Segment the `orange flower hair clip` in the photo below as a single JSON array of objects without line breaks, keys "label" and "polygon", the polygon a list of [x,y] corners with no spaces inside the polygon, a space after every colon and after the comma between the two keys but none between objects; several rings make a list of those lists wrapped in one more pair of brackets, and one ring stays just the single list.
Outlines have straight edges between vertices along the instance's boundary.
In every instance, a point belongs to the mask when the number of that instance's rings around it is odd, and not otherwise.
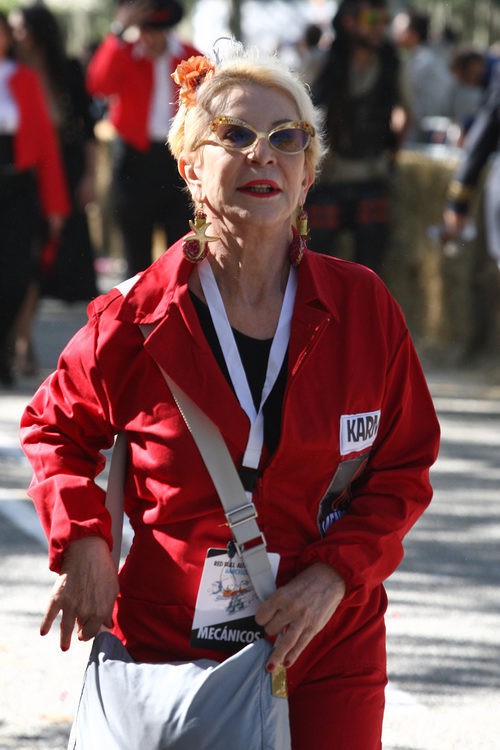
[{"label": "orange flower hair clip", "polygon": [[181,104],[189,107],[194,105],[197,88],[207,79],[211,78],[215,72],[215,67],[205,56],[193,56],[179,63],[175,71],[171,76],[174,81],[180,88],[179,97]]}]

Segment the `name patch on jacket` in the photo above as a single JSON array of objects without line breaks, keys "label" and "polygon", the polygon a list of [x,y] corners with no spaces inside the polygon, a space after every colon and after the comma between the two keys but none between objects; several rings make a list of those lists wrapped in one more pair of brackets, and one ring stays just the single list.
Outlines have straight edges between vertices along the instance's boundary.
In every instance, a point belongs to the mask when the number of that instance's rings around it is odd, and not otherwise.
[{"label": "name patch on jacket", "polygon": [[369,412],[345,415],[341,415],[340,422],[340,454],[345,455],[363,450],[373,445],[377,435],[380,421],[381,411],[377,410]]}]

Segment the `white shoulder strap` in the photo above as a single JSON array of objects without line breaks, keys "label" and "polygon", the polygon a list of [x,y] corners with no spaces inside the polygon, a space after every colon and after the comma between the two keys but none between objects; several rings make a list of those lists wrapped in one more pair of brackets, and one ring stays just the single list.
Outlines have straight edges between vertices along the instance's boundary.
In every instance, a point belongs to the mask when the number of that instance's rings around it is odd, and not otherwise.
[{"label": "white shoulder strap", "polygon": [[[257,595],[261,601],[267,599],[276,588],[274,578],[266,550],[266,541],[256,521],[257,513],[254,503],[249,501],[226,445],[218,428],[196,405],[168,375],[161,367],[161,372],[192,435],[213,481],[234,539],[236,548],[243,560]],[[127,447],[125,433],[120,433],[117,437],[113,451],[109,473],[106,497],[106,506],[112,517],[113,557],[118,568],[120,557],[124,507],[124,483]],[[152,331],[152,326],[139,326],[145,338]]]},{"label": "white shoulder strap", "polygon": [[[254,503],[249,501],[228,449],[218,428],[179,386],[175,383],[165,371],[160,367],[163,376],[190,431],[212,479],[222,505],[235,542],[236,548],[243,561],[256,593],[262,601],[268,598],[276,588],[274,578],[266,550],[266,541],[256,521],[257,513]],[[152,329],[151,325],[139,326],[146,339]]]},{"label": "white shoulder strap", "polygon": [[105,505],[111,516],[113,545],[112,552],[113,559],[117,568],[119,567],[122,541],[124,509],[124,482],[126,471],[127,445],[125,432],[117,434],[111,458],[107,487],[106,498]]},{"label": "white shoulder strap", "polygon": [[236,549],[243,560],[248,574],[259,599],[263,601],[269,597],[276,588],[274,578],[266,551],[266,541],[256,521],[257,513],[254,503],[249,501],[226,445],[218,428],[194,403],[162,369],[163,375],[173,395],[179,409],[194,439],[212,479],[222,505],[235,542]]}]

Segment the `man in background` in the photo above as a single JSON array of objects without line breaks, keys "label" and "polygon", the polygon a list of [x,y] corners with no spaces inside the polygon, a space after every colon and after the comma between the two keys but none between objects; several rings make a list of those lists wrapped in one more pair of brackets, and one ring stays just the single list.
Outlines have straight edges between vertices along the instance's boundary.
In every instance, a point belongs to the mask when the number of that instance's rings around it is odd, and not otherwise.
[{"label": "man in background", "polygon": [[410,143],[425,143],[432,139],[430,132],[432,121],[425,118],[451,117],[451,100],[453,80],[445,60],[431,46],[429,42],[430,18],[426,13],[414,9],[396,14],[392,23],[392,30],[395,42],[403,57],[403,67],[404,85],[409,97],[410,119],[406,136],[406,141]]},{"label": "man in background", "polygon": [[[172,0],[137,0],[119,3],[109,32],[89,62],[87,73],[87,86],[91,95],[110,98],[110,120],[116,131],[113,159],[113,192],[118,226],[121,232],[129,276],[147,267],[152,261],[153,232],[157,225],[164,229],[170,245],[189,230],[189,204],[178,173],[177,166],[166,145],[170,121],[175,113],[177,90],[170,76],[180,61],[200,52],[179,39],[171,30],[183,17],[182,5]],[[137,26],[138,33],[136,41],[127,41],[128,30]]]}]

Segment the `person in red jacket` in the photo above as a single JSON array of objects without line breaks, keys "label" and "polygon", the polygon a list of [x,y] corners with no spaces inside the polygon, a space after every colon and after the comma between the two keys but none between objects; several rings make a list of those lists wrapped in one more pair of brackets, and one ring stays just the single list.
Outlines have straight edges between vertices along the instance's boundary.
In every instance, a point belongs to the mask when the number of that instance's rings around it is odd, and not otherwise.
[{"label": "person in red jacket", "polygon": [[[179,3],[168,0],[138,0],[118,5],[111,32],[104,40],[91,59],[87,71],[87,86],[91,95],[110,98],[110,119],[117,133],[114,149],[113,190],[117,220],[122,236],[125,256],[130,275],[142,270],[151,263],[154,227],[159,226],[164,229],[169,243],[173,243],[185,233],[189,214],[189,204],[174,160],[165,145],[170,121],[175,112],[172,104],[176,99],[176,89],[170,77],[181,58],[198,54],[197,50],[181,41],[171,30],[181,19],[183,12]],[[126,30],[133,26],[139,27],[139,38],[133,42],[125,41]]]},{"label": "person in red jacket", "polygon": [[26,293],[31,276],[38,217],[40,209],[48,221],[50,235],[53,240],[61,230],[65,217],[69,211],[69,198],[56,134],[50,119],[40,82],[35,72],[14,60],[11,33],[6,15],[0,14],[0,263],[0,385],[9,386],[13,384],[10,344],[11,330]]},{"label": "person in red jacket", "polygon": [[[303,205],[324,150],[317,112],[304,85],[277,60],[259,59],[238,49],[213,64],[202,57],[189,58],[175,70],[182,102],[169,134],[170,147],[197,207],[191,231],[144,271],[90,304],[88,321],[63,351],[57,370],[41,387],[22,417],[22,443],[35,471],[30,491],[50,542],[50,568],[59,574],[40,630],[45,634],[62,610],[61,648],[68,649],[75,624],[81,640],[91,639],[104,623],[138,661],[161,662],[201,658],[226,659],[228,644],[220,634],[225,628],[196,627],[198,594],[208,590],[201,582],[210,547],[224,551],[232,536],[211,478],[162,376],[162,368],[219,428],[254,505],[269,551],[280,556],[276,591],[257,607],[252,632],[276,639],[266,666],[271,673],[281,664],[287,668],[293,750],[380,750],[386,679],[384,612],[388,603],[383,583],[403,557],[403,538],[431,501],[429,470],[437,455],[440,428],[402,311],[380,278],[368,268],[308,250]],[[111,556],[111,523],[103,491],[94,480],[104,467],[102,451],[111,447],[116,433],[125,434],[128,448],[125,507],[136,536],[118,577]]]}]

